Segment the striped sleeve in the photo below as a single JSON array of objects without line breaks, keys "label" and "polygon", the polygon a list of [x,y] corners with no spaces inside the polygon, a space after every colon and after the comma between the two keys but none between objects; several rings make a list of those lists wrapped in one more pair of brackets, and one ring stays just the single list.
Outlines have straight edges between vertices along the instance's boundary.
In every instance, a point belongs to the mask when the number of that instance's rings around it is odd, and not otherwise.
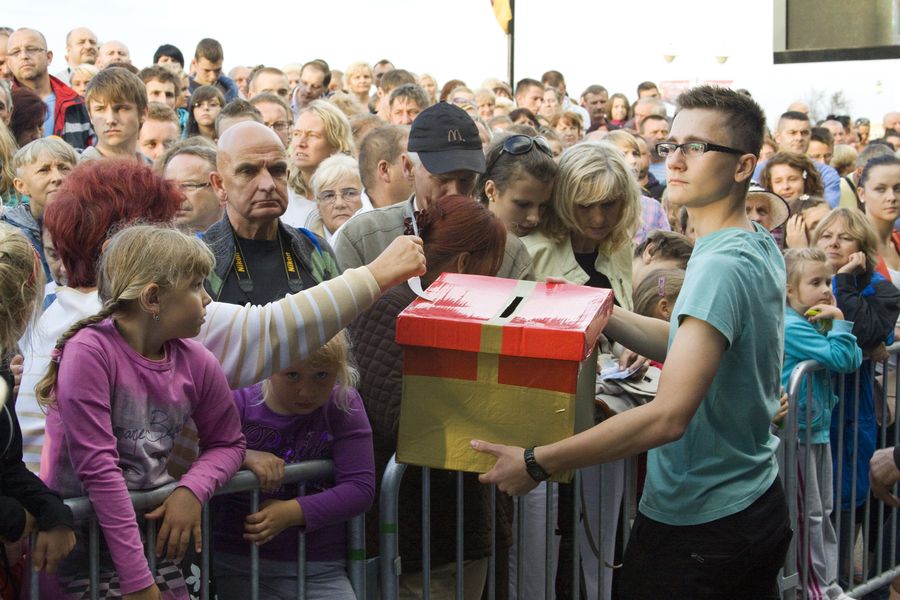
[{"label": "striped sleeve", "polygon": [[347,270],[340,276],[278,301],[262,306],[247,305],[243,306],[214,302],[208,306],[205,324],[196,339],[207,347],[220,362],[232,389],[239,389],[261,381],[273,373],[280,371],[319,348],[346,326],[360,313],[369,307],[381,293],[377,281],[366,266]]}]

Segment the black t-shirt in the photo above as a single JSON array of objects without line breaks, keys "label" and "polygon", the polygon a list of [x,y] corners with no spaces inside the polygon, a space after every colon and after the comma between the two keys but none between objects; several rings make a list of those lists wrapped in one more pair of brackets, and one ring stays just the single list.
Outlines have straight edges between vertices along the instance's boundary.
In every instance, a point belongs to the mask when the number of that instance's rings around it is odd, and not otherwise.
[{"label": "black t-shirt", "polygon": [[[583,285],[605,289],[612,289],[612,285],[607,276],[597,271],[595,267],[596,262],[599,252],[596,250],[589,253],[575,253],[575,258],[580,267],[589,275],[589,280]],[[615,304],[619,305],[618,300],[614,299]]]},{"label": "black t-shirt", "polygon": [[247,266],[247,270],[252,281],[253,289],[248,293],[240,288],[238,278],[233,267],[228,272],[217,300],[222,302],[243,305],[249,302],[255,305],[262,305],[282,298],[290,292],[284,260],[279,239],[269,240],[258,240],[235,237],[236,241],[239,245]]}]

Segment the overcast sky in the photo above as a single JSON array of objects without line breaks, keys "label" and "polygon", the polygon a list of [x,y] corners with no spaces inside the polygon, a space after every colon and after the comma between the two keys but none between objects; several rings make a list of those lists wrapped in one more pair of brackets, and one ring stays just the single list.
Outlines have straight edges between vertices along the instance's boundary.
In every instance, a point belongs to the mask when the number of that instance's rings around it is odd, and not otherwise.
[{"label": "overcast sky", "polygon": [[[89,26],[102,40],[119,39],[129,45],[135,66],[149,65],[159,43],[175,43],[189,58],[199,38],[214,37],[224,45],[226,70],[237,64],[282,65],[322,57],[339,70],[360,59],[373,63],[387,57],[399,67],[435,75],[440,83],[459,77],[475,89],[486,77],[507,77],[507,41],[494,19],[489,0],[348,0],[241,2],[216,1],[194,2],[159,0],[152,2],[35,0],[31,2],[5,2],[2,25],[34,27],[44,33],[56,54],[51,73],[64,68],[65,32],[76,26]],[[548,68],[563,71],[572,96],[594,82],[634,99],[636,84],[644,80],[698,82],[708,80],[728,81],[750,90],[773,120],[793,99],[808,99],[814,90],[828,95],[843,90],[854,117],[865,116],[879,122],[884,112],[900,109],[900,60],[772,65],[772,2],[768,0],[639,0],[608,2],[590,0],[516,0],[516,77],[538,77]],[[666,54],[676,56],[670,64],[663,59]],[[715,57],[729,57],[722,65]]]}]

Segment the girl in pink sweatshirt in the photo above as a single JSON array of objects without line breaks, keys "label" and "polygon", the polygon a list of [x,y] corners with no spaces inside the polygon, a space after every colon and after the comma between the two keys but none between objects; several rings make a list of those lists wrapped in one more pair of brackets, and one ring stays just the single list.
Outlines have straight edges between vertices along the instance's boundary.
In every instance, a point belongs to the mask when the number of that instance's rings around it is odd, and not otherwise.
[{"label": "girl in pink sweatshirt", "polygon": [[[210,352],[191,338],[198,334],[210,299],[202,285],[213,264],[213,256],[201,241],[172,229],[136,225],[115,234],[101,257],[98,272],[99,295],[104,305],[98,314],[78,322],[60,338],[47,374],[36,388],[38,398],[49,410],[41,474],[49,486],[66,497],[89,496],[101,528],[100,597],[151,598],[188,598],[185,582],[176,563],[182,559],[192,536],[199,552],[201,505],[241,467],[245,446],[240,423],[222,368]],[[128,491],[149,490],[174,481],[166,469],[175,438],[189,417],[194,420],[199,434],[200,455],[161,506],[143,517],[160,521],[154,553],[160,557],[155,574],[150,571],[143,548],[140,525]],[[61,566],[54,597],[80,598],[87,593],[89,580],[87,529],[82,527],[75,549]]]}]

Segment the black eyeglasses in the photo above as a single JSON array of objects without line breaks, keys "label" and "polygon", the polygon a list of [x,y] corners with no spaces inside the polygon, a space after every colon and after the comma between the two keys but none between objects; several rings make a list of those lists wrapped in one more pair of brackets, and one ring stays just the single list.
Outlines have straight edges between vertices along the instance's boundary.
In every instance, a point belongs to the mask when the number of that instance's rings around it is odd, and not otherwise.
[{"label": "black eyeglasses", "polygon": [[710,151],[723,152],[738,155],[748,154],[747,152],[737,149],[712,143],[695,141],[678,144],[671,142],[664,142],[656,144],[656,150],[658,155],[662,158],[666,158],[680,148],[686,157],[698,157]]},{"label": "black eyeglasses", "polygon": [[494,165],[500,157],[505,153],[512,155],[522,155],[528,153],[535,147],[551,158],[553,158],[553,154],[552,150],[544,137],[533,137],[522,134],[510,135],[503,142],[502,148],[486,167],[485,173],[489,173]]}]

